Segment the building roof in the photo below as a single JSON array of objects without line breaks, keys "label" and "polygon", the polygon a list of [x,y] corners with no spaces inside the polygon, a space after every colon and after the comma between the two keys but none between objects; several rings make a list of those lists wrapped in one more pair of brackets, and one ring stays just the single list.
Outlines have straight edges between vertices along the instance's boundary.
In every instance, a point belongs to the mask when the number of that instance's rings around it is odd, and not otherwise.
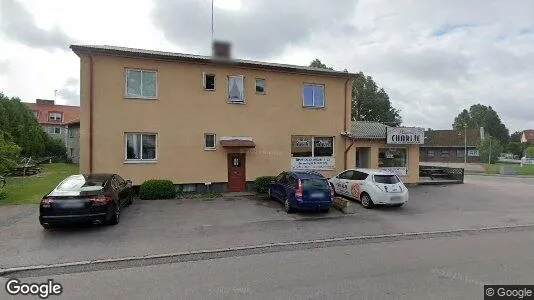
[{"label": "building roof", "polygon": [[525,137],[526,140],[529,141],[534,141],[534,130],[525,130],[523,133]]},{"label": "building roof", "polygon": [[388,126],[378,122],[362,121],[353,121],[351,125],[351,130],[348,135],[352,138],[361,139],[386,139],[387,135],[386,134],[386,130]]},{"label": "building roof", "polygon": [[[430,130],[425,132],[425,140],[424,145],[421,145],[421,147],[464,147],[465,140],[464,137],[464,130]],[[475,147],[480,140],[480,130],[476,129],[466,129],[467,137],[467,146],[471,147]]]},{"label": "building roof", "polygon": [[[37,103],[25,103],[29,108],[30,110],[39,112],[37,117],[39,124],[44,125],[64,125],[76,120],[80,119],[80,106],[74,106],[60,105],[52,104],[54,100],[43,101],[40,99],[38,99]],[[49,114],[54,112],[59,112],[63,114],[63,121],[49,121]]]},{"label": "building roof", "polygon": [[234,59],[225,60],[221,59],[215,59],[211,56],[207,56],[179,53],[160,51],[104,45],[71,45],[70,47],[77,55],[87,53],[105,55],[164,60],[215,65],[225,65],[258,69],[265,69],[269,70],[287,72],[336,77],[354,78],[359,74],[313,67],[284,64],[248,60]]}]

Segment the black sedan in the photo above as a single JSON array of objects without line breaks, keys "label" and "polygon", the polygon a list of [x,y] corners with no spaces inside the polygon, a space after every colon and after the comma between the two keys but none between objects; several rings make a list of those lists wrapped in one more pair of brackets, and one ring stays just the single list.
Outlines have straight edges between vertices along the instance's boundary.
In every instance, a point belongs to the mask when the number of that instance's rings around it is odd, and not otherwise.
[{"label": "black sedan", "polygon": [[70,176],[62,181],[58,186],[41,200],[39,220],[41,224],[46,230],[60,224],[79,222],[91,222],[94,224],[107,224],[114,225],[119,224],[121,208],[132,204],[133,200],[133,193],[131,181],[125,180],[116,174],[82,174]]}]

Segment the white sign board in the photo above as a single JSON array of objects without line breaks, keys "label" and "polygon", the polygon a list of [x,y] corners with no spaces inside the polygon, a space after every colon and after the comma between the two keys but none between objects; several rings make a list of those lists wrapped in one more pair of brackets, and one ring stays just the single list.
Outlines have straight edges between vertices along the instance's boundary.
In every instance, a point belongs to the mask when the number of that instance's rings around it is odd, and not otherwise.
[{"label": "white sign board", "polygon": [[294,170],[331,170],[335,168],[335,162],[334,157],[292,157],[291,160],[291,169]]},{"label": "white sign board", "polygon": [[473,157],[478,157],[479,155],[479,154],[478,150],[474,149],[469,149],[468,152],[468,156]]},{"label": "white sign board", "polygon": [[406,176],[408,175],[408,171],[406,167],[381,167],[378,169],[390,172],[395,174],[399,176]]},{"label": "white sign board", "polygon": [[424,128],[406,127],[388,127],[386,132],[387,136],[387,144],[424,144]]},{"label": "white sign board", "polygon": [[521,159],[521,163],[524,164],[530,165],[534,165],[534,158],[530,158],[524,157]]}]

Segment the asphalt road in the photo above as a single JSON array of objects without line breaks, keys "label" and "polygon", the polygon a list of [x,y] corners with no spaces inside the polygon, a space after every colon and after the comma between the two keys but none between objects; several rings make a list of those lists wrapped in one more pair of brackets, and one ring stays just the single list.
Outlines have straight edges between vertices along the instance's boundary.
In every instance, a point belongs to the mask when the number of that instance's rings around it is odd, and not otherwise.
[{"label": "asphalt road", "polygon": [[[488,284],[534,284],[534,230],[497,233],[482,233],[459,236],[436,238],[426,238],[376,243],[372,241],[364,244],[336,247],[276,252],[247,256],[239,256],[208,260],[90,272],[73,273],[21,279],[25,282],[44,282],[50,278],[64,287],[61,299],[371,299],[483,299],[483,285]],[[11,299],[9,295],[0,293],[2,299]],[[37,299],[34,297],[18,297],[15,299]]]},{"label": "asphalt road", "polygon": [[534,179],[468,176],[465,184],[446,186],[421,186],[410,189],[411,200],[403,209],[380,208],[366,211],[355,202],[356,214],[344,215],[335,210],[327,214],[299,214],[287,215],[279,203],[262,199],[237,198],[208,201],[199,200],[139,201],[124,210],[119,226],[66,229],[48,232],[40,227],[37,220],[37,206],[2,207],[0,211],[0,268],[100,259],[170,253],[183,251],[222,248],[280,242],[379,234],[461,229],[520,224],[534,224]]}]

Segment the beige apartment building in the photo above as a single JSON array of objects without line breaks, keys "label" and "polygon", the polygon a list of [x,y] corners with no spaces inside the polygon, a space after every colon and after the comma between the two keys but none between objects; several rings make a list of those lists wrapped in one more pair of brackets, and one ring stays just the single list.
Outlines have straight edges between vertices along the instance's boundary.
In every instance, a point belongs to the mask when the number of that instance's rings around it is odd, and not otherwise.
[{"label": "beige apartment building", "polygon": [[116,172],[138,184],[148,179],[169,179],[188,191],[203,190],[208,185],[219,191],[243,191],[250,188],[249,183],[259,176],[275,175],[284,170],[317,170],[329,178],[354,165],[355,159],[346,157],[355,153],[348,147],[352,142],[345,134],[351,130],[351,104],[352,82],[356,74],[315,68],[235,59],[230,57],[230,46],[225,43],[214,43],[213,56],[203,56],[108,46],[71,45],[71,49],[80,57],[81,73],[80,166],[81,172]]}]

